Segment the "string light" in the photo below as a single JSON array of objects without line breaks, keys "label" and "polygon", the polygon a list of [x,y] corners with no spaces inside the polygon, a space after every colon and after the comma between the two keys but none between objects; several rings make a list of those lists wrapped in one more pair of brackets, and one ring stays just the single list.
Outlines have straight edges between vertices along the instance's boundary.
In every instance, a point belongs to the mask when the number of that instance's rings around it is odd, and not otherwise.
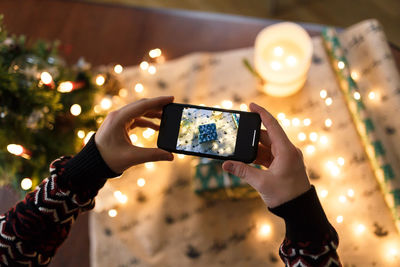
[{"label": "string light", "polygon": [[73,83],[69,81],[64,82],[60,83],[57,89],[59,92],[64,93],[68,93],[72,91],[74,87]]},{"label": "string light", "polygon": [[51,84],[53,80],[51,75],[49,74],[51,73],[46,72],[42,72],[40,76],[42,82],[47,85]]},{"label": "string light", "polygon": [[331,105],[333,101],[332,98],[329,97],[325,99],[325,103],[328,107],[329,106]]},{"label": "string light", "polygon": [[83,139],[85,136],[85,132],[83,130],[79,130],[77,133],[77,136],[81,139]]},{"label": "string light", "polygon": [[308,126],[311,125],[311,119],[307,118],[306,117],[303,121],[304,126]]},{"label": "string light", "polygon": [[96,133],[93,131],[89,131],[84,139],[84,144],[86,145],[89,141],[90,139],[93,135],[94,134]]},{"label": "string light", "polygon": [[142,134],[144,138],[148,139],[153,135],[155,134],[155,130],[151,129],[152,128],[147,128]]},{"label": "string light", "polygon": [[351,76],[353,80],[357,80],[359,77],[358,73],[356,71],[352,71],[351,74]]},{"label": "string light", "polygon": [[151,58],[155,58],[161,56],[161,52],[162,53],[160,49],[158,48],[154,49],[153,49],[149,51],[149,55]]},{"label": "string light", "polygon": [[324,189],[322,190],[321,190],[319,195],[323,198],[326,198],[328,195],[328,190]]},{"label": "string light", "polygon": [[137,183],[137,184],[139,187],[143,187],[146,183],[146,180],[143,178],[138,178]]},{"label": "string light", "polygon": [[282,120],[282,125],[285,127],[289,127],[291,125],[291,121],[290,120],[285,118],[285,119]]},{"label": "string light", "polygon": [[305,141],[307,137],[305,133],[304,132],[300,132],[298,135],[299,142],[300,141]]},{"label": "string light", "polygon": [[154,66],[149,66],[148,68],[148,72],[152,75],[154,75],[156,72],[156,67]]},{"label": "string light", "polygon": [[129,136],[132,144],[135,144],[137,142],[138,138],[136,134],[132,134]]},{"label": "string light", "polygon": [[326,164],[326,166],[329,170],[332,176],[337,177],[340,173],[340,168],[332,161],[328,161]]},{"label": "string light", "polygon": [[154,169],[154,163],[152,162],[146,162],[145,164],[145,168],[150,170]]},{"label": "string light", "polygon": [[339,69],[344,69],[345,65],[346,64],[342,61],[339,61],[337,65]]},{"label": "string light", "polygon": [[340,166],[343,166],[345,162],[344,158],[342,157],[338,157],[337,162]]},{"label": "string light", "polygon": [[117,210],[113,209],[111,209],[108,211],[108,215],[113,218],[114,217],[116,217],[118,213]]},{"label": "string light", "polygon": [[300,124],[300,119],[296,118],[293,118],[292,121],[292,125],[295,126],[299,126]]},{"label": "string light", "polygon": [[149,66],[149,63],[146,61],[144,61],[140,63],[140,68],[143,70],[147,70]]},{"label": "string light", "polygon": [[355,193],[353,189],[348,189],[347,194],[348,196],[352,198],[352,196],[353,198]]},{"label": "string light", "polygon": [[320,91],[320,96],[323,100],[324,99],[327,97],[327,91],[324,89]]},{"label": "string light", "polygon": [[346,196],[342,195],[340,197],[339,195],[339,200],[341,203],[345,203],[347,200]]},{"label": "string light", "polygon": [[309,134],[309,138],[312,142],[316,142],[318,139],[318,134],[316,132],[312,132]]},{"label": "string light", "polygon": [[360,100],[361,96],[359,92],[354,92],[353,97],[355,98],[353,99]]},{"label": "string light", "polygon": [[96,120],[97,123],[100,124],[102,123],[104,119],[102,118],[104,117],[98,117]]},{"label": "string light", "polygon": [[286,117],[287,116],[283,113],[278,113],[277,118],[280,120],[284,120]]},{"label": "string light", "polygon": [[97,74],[95,81],[98,86],[102,86],[105,82],[105,78],[104,76],[99,74],[98,76]]},{"label": "string light", "polygon": [[137,83],[135,86],[135,90],[138,94],[139,93],[143,92],[144,88],[144,87],[141,83]]},{"label": "string light", "polygon": [[74,104],[70,107],[70,111],[73,116],[77,116],[80,115],[82,110],[80,105],[78,104]]},{"label": "string light", "polygon": [[95,105],[93,109],[96,114],[97,114],[101,112],[101,108],[100,105]]},{"label": "string light", "polygon": [[331,127],[333,123],[331,119],[329,118],[325,120],[325,125],[328,129],[329,128]]},{"label": "string light", "polygon": [[7,147],[8,152],[15,155],[20,156],[24,153],[24,149],[21,145],[15,144],[9,144]]},{"label": "string light", "polygon": [[240,110],[243,111],[247,111],[248,109],[247,105],[243,103],[240,105]]},{"label": "string light", "polygon": [[338,215],[336,219],[337,223],[342,223],[344,219],[342,215],[339,215],[339,217]]},{"label": "string light", "polygon": [[266,237],[270,235],[271,231],[271,227],[270,225],[265,223],[260,226],[259,232],[259,236],[262,237]]},{"label": "string light", "polygon": [[120,191],[116,191],[114,192],[114,196],[120,203],[124,204],[126,203],[128,199],[127,196]]},{"label": "string light", "polygon": [[107,110],[111,108],[112,106],[112,102],[110,98],[109,97],[105,97],[101,100],[100,105],[103,110]]},{"label": "string light", "polygon": [[223,100],[221,103],[222,107],[226,109],[231,109],[233,105],[232,101],[228,100]]},{"label": "string light", "polygon": [[122,73],[123,69],[123,67],[119,64],[118,64],[114,66],[114,72],[118,74]]},{"label": "string light", "polygon": [[278,56],[282,56],[284,52],[283,48],[279,46],[275,47],[273,51],[274,51],[274,55]]},{"label": "string light", "polygon": [[319,140],[321,144],[326,145],[328,142],[329,141],[327,136],[323,135],[321,136],[320,136]]},{"label": "string light", "polygon": [[366,229],[365,225],[361,224],[358,224],[356,227],[355,232],[356,230],[356,233],[360,235],[360,234],[364,233]]},{"label": "string light", "polygon": [[311,155],[312,154],[315,152],[315,146],[311,145],[307,145],[305,149],[307,154]]},{"label": "string light", "polygon": [[128,90],[124,88],[121,88],[119,91],[119,96],[123,98],[127,97],[128,95]]},{"label": "string light", "polygon": [[24,178],[23,180],[22,178],[21,185],[20,183],[22,189],[24,190],[28,190],[31,189],[33,184],[31,179],[29,178]]}]

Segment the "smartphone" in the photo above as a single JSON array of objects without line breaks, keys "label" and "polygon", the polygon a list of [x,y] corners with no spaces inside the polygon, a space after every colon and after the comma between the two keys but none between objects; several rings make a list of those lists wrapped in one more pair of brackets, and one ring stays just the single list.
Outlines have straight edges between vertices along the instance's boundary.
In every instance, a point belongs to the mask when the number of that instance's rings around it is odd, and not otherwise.
[{"label": "smartphone", "polygon": [[258,146],[261,124],[260,116],[256,113],[200,106],[172,103],[165,106],[163,110],[157,143],[158,147],[171,152],[225,160],[234,160],[249,163],[253,162],[257,155]]}]

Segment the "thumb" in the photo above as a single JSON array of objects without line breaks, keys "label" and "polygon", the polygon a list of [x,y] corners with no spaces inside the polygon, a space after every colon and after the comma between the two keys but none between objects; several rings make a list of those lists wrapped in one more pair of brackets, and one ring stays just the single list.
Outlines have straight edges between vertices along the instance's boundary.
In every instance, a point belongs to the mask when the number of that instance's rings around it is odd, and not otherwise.
[{"label": "thumb", "polygon": [[243,179],[252,186],[256,188],[257,186],[257,181],[258,181],[262,171],[254,167],[248,165],[244,163],[235,161],[225,161],[222,166],[224,170],[238,177]]},{"label": "thumb", "polygon": [[134,164],[139,164],[147,162],[162,161],[172,161],[174,157],[172,153],[166,151],[158,148],[149,148],[135,147],[134,151],[133,152],[133,156]]}]

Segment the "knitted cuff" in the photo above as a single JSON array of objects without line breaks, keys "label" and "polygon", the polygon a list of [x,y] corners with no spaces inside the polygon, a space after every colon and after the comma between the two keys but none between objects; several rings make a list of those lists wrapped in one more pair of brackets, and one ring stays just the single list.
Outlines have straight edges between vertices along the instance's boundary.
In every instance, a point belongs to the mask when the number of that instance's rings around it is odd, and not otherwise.
[{"label": "knitted cuff", "polygon": [[95,143],[95,135],[93,135],[83,149],[75,156],[66,163],[61,176],[59,177],[58,182],[61,187],[77,192],[89,191],[96,192],[103,186],[108,178],[112,178],[120,175],[111,170],[103,159]]},{"label": "knitted cuff", "polygon": [[334,228],[330,224],[327,218],[319,200],[314,185],[309,190],[301,195],[277,207],[269,209],[272,213],[284,219],[286,226],[286,238],[294,242],[304,242],[308,241],[320,243],[327,239],[327,236],[336,235]]}]

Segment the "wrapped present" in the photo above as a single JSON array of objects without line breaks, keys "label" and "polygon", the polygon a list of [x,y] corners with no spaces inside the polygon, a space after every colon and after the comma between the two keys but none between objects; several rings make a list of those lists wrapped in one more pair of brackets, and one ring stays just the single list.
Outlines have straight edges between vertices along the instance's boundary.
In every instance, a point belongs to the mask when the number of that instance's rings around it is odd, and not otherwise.
[{"label": "wrapped present", "polygon": [[[256,191],[243,180],[238,177],[223,171],[222,166],[223,161],[219,160],[213,160],[205,158],[201,158],[195,167],[194,186],[195,192],[199,195],[209,199],[246,199],[255,198],[259,196],[257,191]],[[260,168],[257,164],[253,166]]]},{"label": "wrapped present", "polygon": [[203,143],[216,140],[218,139],[218,137],[215,123],[210,123],[208,124],[199,125],[198,127],[199,131],[199,142],[200,144]]}]

